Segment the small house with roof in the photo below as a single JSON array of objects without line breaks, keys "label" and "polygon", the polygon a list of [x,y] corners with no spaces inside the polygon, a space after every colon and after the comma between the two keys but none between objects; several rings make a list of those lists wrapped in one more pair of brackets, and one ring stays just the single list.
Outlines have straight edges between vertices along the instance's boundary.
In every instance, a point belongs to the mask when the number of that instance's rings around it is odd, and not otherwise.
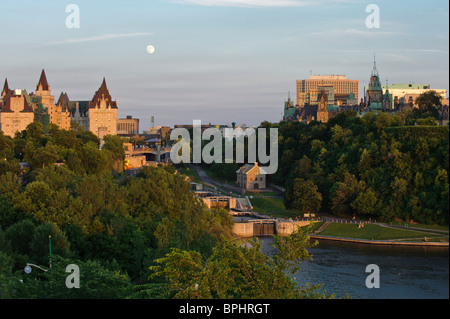
[{"label": "small house with roof", "polygon": [[262,169],[259,167],[257,162],[254,164],[246,164],[240,168],[236,171],[237,177],[237,186],[243,189],[247,190],[251,190],[262,189],[266,188],[266,174],[263,174]]}]

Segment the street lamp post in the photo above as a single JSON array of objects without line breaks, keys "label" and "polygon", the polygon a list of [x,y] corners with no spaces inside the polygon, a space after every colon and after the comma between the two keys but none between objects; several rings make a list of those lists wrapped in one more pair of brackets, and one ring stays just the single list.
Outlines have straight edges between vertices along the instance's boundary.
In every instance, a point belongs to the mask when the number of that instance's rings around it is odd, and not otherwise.
[{"label": "street lamp post", "polygon": [[32,270],[31,266],[39,269],[45,272],[49,271],[47,270],[49,269],[45,269],[40,266],[34,264],[28,263],[27,262],[27,266],[24,269],[25,273],[30,274]]}]

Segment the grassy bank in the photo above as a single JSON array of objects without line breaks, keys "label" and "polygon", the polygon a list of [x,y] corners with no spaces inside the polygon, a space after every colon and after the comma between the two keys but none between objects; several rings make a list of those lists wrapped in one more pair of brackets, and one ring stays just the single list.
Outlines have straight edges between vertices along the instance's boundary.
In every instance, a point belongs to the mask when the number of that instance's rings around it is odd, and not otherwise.
[{"label": "grassy bank", "polygon": [[432,241],[440,241],[441,239],[448,242],[448,236],[439,235],[435,233],[411,230],[393,228],[389,227],[384,227],[374,224],[368,224],[361,228],[354,224],[331,223],[323,231],[319,233],[319,235],[340,237],[360,239],[375,240],[424,240],[425,236]]},{"label": "grassy bank", "polygon": [[178,168],[178,172],[192,178],[194,182],[200,183],[201,181],[201,179],[197,171],[194,167],[190,166],[184,166],[186,167],[182,167]]},{"label": "grassy bank", "polygon": [[283,199],[273,198],[265,198],[254,196],[251,200],[252,205],[254,211],[263,214],[272,215],[273,217],[286,218],[294,218],[302,214],[297,210],[289,210],[285,208],[284,204]]}]

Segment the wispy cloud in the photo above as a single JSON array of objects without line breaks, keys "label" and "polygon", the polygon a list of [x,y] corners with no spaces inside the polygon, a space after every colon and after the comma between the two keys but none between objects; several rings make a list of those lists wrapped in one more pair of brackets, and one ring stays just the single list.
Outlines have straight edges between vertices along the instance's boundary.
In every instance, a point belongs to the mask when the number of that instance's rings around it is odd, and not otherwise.
[{"label": "wispy cloud", "polygon": [[149,36],[153,35],[153,33],[143,32],[140,32],[136,33],[127,33],[111,34],[107,34],[89,37],[77,38],[64,39],[64,40],[49,42],[39,45],[40,46],[48,46],[57,45],[70,44],[90,42],[121,38],[129,38],[134,37]]},{"label": "wispy cloud", "polygon": [[448,51],[436,49],[406,49],[407,52],[411,52],[428,53],[448,53]]},{"label": "wispy cloud", "polygon": [[372,37],[386,35],[397,35],[402,34],[401,32],[381,31],[378,29],[370,29],[372,30],[366,29],[346,29],[344,30],[332,29],[331,28],[327,30],[310,33],[311,36],[324,36],[328,37],[330,36],[334,37],[339,36],[345,36],[352,35],[357,36]]}]

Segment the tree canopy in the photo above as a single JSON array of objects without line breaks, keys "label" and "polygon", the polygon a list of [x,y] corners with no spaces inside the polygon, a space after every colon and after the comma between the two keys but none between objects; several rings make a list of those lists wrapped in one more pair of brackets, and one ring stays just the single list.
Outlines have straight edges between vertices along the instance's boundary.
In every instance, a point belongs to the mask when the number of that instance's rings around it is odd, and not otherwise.
[{"label": "tree canopy", "polygon": [[[405,114],[393,114],[369,112],[363,116],[348,111],[337,114],[325,124],[313,121],[309,124],[286,122],[271,125],[279,128],[279,165],[277,173],[270,177],[270,181],[286,188],[285,204],[287,208],[308,209],[319,207],[321,211],[340,216],[391,221],[396,219],[423,223],[448,225],[449,215],[449,186],[448,181],[449,159],[449,126],[408,126]],[[421,96],[426,102],[430,98],[435,106],[439,99],[432,94]],[[423,110],[432,104],[418,100]],[[315,206],[310,202],[321,197]]]},{"label": "tree canopy", "polygon": [[[281,272],[281,262],[271,264],[261,253],[257,244],[247,249],[232,241],[232,219],[225,209],[208,209],[204,203],[190,192],[190,183],[171,166],[141,168],[136,176],[130,177],[122,173],[124,154],[121,137],[105,136],[103,148],[95,135],[76,126],[69,130],[61,130],[51,124],[45,133],[41,124],[33,123],[13,138],[0,134],[0,298],[173,298],[173,278],[165,276],[178,261],[193,261],[176,270],[186,281],[182,282],[184,287],[190,283],[192,274],[199,266],[203,272],[202,290],[208,280],[214,280],[210,265],[222,271],[221,275],[230,274],[243,264],[253,267],[251,276],[265,289],[270,289],[263,276],[269,275],[282,285],[273,292],[274,296],[285,297],[315,296],[312,289],[303,291]],[[208,288],[210,293],[202,292],[203,296],[212,298],[248,296],[259,297],[262,291],[249,286],[251,282],[241,283],[239,277],[230,277],[231,290]],[[81,270],[81,289],[67,289],[65,266],[75,263]],[[24,268],[29,263],[38,265],[45,270],[33,269],[30,274],[24,274]],[[169,261],[172,255],[175,259],[162,268],[163,260]],[[156,271],[163,276],[154,276]]]}]

